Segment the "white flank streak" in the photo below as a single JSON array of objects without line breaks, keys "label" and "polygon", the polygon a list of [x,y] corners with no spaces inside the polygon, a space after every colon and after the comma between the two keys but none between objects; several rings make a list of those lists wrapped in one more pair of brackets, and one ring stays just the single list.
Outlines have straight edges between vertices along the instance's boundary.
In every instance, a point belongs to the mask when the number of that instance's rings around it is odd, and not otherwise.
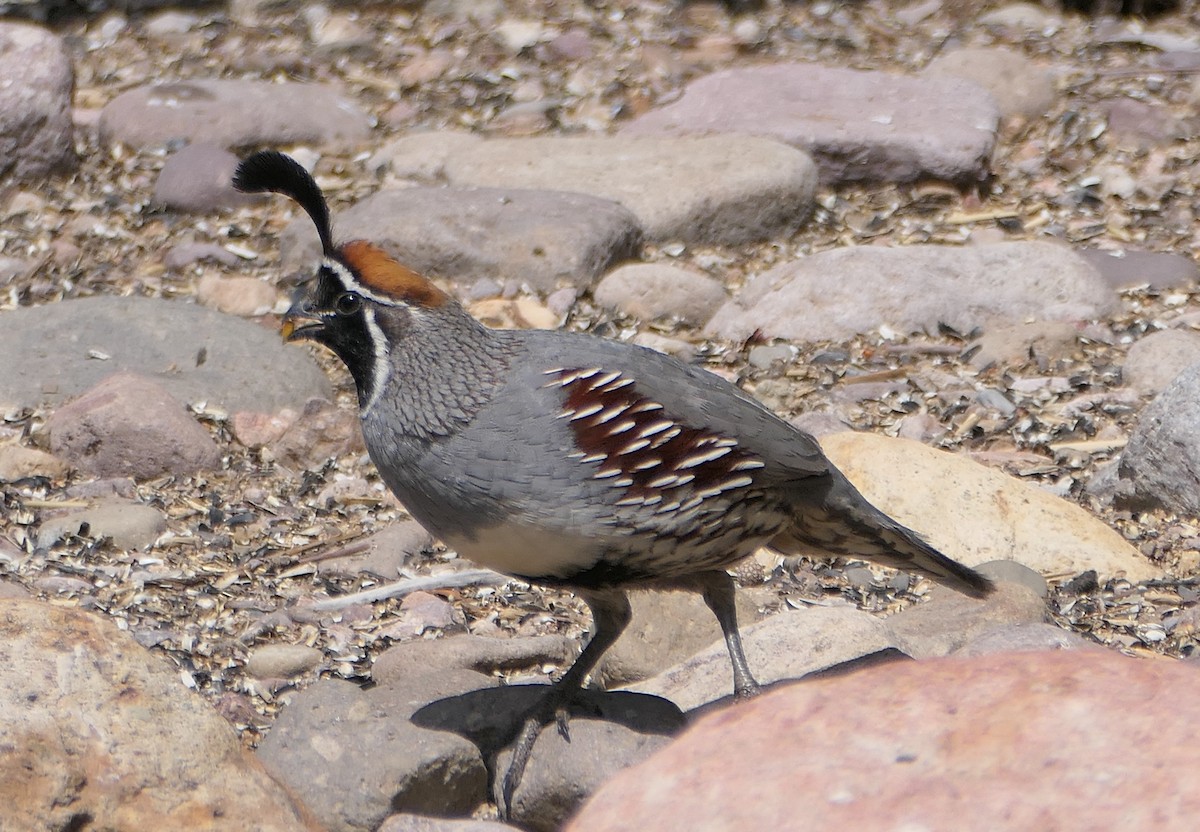
[{"label": "white flank streak", "polygon": [[574,416],[576,412],[575,410],[568,408],[562,411],[556,418],[557,419],[570,418]]},{"label": "white flank streak", "polygon": [[608,454],[602,453],[592,454],[581,457],[580,461],[584,463],[598,462],[606,459]]},{"label": "white flank streak", "polygon": [[628,477],[622,477],[615,480],[610,484],[617,487],[627,487],[633,485],[633,480]]},{"label": "white flank streak", "polygon": [[614,505],[619,506],[636,506],[645,504],[645,500],[640,497],[625,497],[615,502]]},{"label": "white flank streak", "polygon": [[596,418],[594,424],[597,425],[608,422],[625,412],[629,406],[625,404],[620,404],[608,408],[602,411]]},{"label": "white flank streak", "polygon": [[638,432],[638,437],[649,437],[668,429],[674,426],[674,423],[669,420],[659,420],[648,425]]},{"label": "white flank streak", "polygon": [[621,377],[621,373],[614,371],[606,374],[600,378],[592,380],[592,386],[594,390],[609,384],[617,379]]},{"label": "white flank streak", "polygon": [[387,385],[390,371],[390,363],[387,342],[382,330],[377,323],[374,310],[368,306],[363,306],[364,319],[372,339],[374,350],[373,385],[370,397],[360,412],[365,416],[370,413]]},{"label": "white flank streak", "polygon": [[679,469],[691,468],[720,458],[730,453],[730,449],[726,447],[717,447],[712,450],[687,457],[675,466]]},{"label": "white flank streak", "polygon": [[613,426],[609,429],[609,436],[613,436],[627,431],[636,426],[637,422],[631,419],[628,419]]},{"label": "white flank streak", "polygon": [[603,409],[603,405],[599,404],[595,404],[583,408],[570,417],[570,421],[575,421],[589,417],[599,412]]},{"label": "white flank streak", "polygon": [[674,486],[678,484],[680,479],[677,475],[666,475],[652,480],[649,484],[649,488],[665,488]]},{"label": "white flank streak", "polygon": [[751,485],[753,482],[752,478],[748,476],[741,476],[727,481],[720,486],[721,490],[728,490]]},{"label": "white flank streak", "polygon": [[666,503],[656,510],[655,514],[663,514],[672,512],[680,508],[680,503],[677,501],[674,502]]},{"label": "white flank streak", "polygon": [[606,384],[601,392],[613,392],[633,384],[634,380],[630,378],[619,378],[619,379],[610,383]]},{"label": "white flank streak", "polygon": [[765,467],[765,463],[759,460],[753,459],[749,459],[739,462],[733,466],[732,465],[731,471],[743,471],[759,469]]},{"label": "white flank streak", "polygon": [[662,405],[658,403],[650,401],[643,401],[636,405],[631,411],[633,413],[649,412],[663,409]]},{"label": "white flank streak", "polygon": [[596,479],[604,479],[618,476],[621,472],[620,469],[600,469],[592,476]]},{"label": "white flank streak", "polygon": [[[644,439],[637,440],[623,447],[616,452],[615,456],[627,455],[643,449],[650,444],[649,440]],[[654,467],[661,460],[657,460],[648,463],[644,463],[634,466],[633,470],[643,470],[650,467]]]},{"label": "white flank streak", "polygon": [[683,502],[680,506],[680,511],[689,511],[698,506],[703,502],[703,498],[697,496],[693,496]]}]

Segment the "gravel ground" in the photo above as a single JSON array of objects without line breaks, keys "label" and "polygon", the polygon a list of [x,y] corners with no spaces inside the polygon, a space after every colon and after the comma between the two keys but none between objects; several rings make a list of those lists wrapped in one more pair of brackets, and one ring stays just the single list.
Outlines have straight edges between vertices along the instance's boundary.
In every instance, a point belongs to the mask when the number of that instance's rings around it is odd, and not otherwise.
[{"label": "gravel ground", "polygon": [[[319,15],[263,11],[248,25],[215,6],[195,12],[202,21],[183,34],[152,37],[144,18],[105,17],[57,24],[76,54],[78,118],[88,123],[113,96],[150,78],[220,77],[235,65],[262,76],[338,81],[387,125],[401,97],[415,109],[395,132],[417,127],[509,132],[529,126],[506,116],[507,107],[532,97],[554,102],[535,131],[596,130],[676,96],[687,80],[710,70],[754,61],[802,59],[858,68],[918,70],[948,44],[1006,44],[1058,67],[1060,95],[1048,118],[1007,126],[987,182],[965,195],[939,184],[863,186],[821,191],[816,216],[792,237],[734,249],[650,249],[644,258],[692,265],[737,286],[750,274],[798,255],[852,244],[1055,238],[1099,248],[1134,247],[1194,256],[1198,150],[1191,71],[1149,71],[1154,52],[1136,38],[1109,37],[1118,25],[1070,15],[1052,37],[1006,38],[971,24],[980,4],[945,3],[917,22],[897,23],[897,2],[771,4],[754,16],[732,17],[719,5],[673,3],[511,3],[497,25],[422,15],[383,4],[361,7],[355,24],[370,35],[361,47],[329,56],[311,45],[309,28]],[[309,598],[366,589],[372,582],[316,575],[316,561],[403,516],[364,457],[340,459],[320,470],[292,473],[231,441],[225,414],[200,413],[228,454],[225,471],[201,478],[140,483],[138,497],[166,511],[173,534],[142,555],[117,551],[103,542],[78,537],[20,561],[5,538],[20,546],[49,510],[79,500],[75,482],[5,484],[0,522],[0,566],[35,591],[51,591],[74,578],[95,584],[92,593],[54,596],[52,603],[91,605],[172,658],[186,680],[214,700],[253,744],[270,721],[287,684],[249,678],[242,670],[249,648],[269,642],[308,643],[325,651],[327,673],[366,680],[372,656],[393,642],[397,600],[353,605],[330,619],[305,608]],[[794,362],[761,371],[745,361],[752,346],[704,343],[686,327],[655,327],[661,333],[692,341],[712,368],[736,378],[785,415],[827,410],[835,398],[854,429],[895,434],[906,415],[928,413],[937,446],[966,452],[1092,508],[1172,577],[1150,586],[1088,581],[1087,576],[1051,575],[1056,622],[1123,651],[1188,656],[1194,650],[1200,568],[1200,523],[1159,513],[1133,514],[1091,507],[1082,486],[1120,449],[1144,403],[1119,386],[1125,351],[1143,334],[1173,322],[1197,320],[1194,291],[1125,292],[1118,315],[1090,326],[1080,349],[1059,359],[979,372],[961,357],[971,332],[918,337],[872,335],[843,343],[801,344]],[[272,270],[285,213],[278,202],[233,214],[195,217],[155,211],[149,201],[162,156],[101,148],[93,131],[82,130],[79,174],[31,195],[38,209],[3,221],[3,253],[46,258],[33,274],[7,286],[0,308],[105,293],[187,298],[195,293],[195,277],[165,270],[162,252],[176,241],[241,242],[258,252],[262,273]],[[820,562],[750,563],[740,577],[778,588],[780,604],[851,603],[882,612],[916,601],[926,588],[877,569],[874,580]],[[588,616],[570,596],[514,584],[446,591],[473,632],[581,634]],[[1167,105],[1177,113],[1186,138],[1138,152],[1113,149],[1099,102],[1118,94]],[[496,39],[521,35],[505,23],[534,18],[588,29],[599,47],[578,71],[510,54]],[[377,187],[361,156],[324,155],[317,170],[330,185],[336,211]],[[646,326],[593,308],[585,297],[567,326],[623,338]],[[6,413],[0,433],[37,444],[47,413]],[[1108,168],[1160,186],[1124,199],[1106,194],[1098,172]],[[980,409],[972,397],[979,382],[1000,389],[1017,406],[1009,417]],[[421,77],[431,50],[443,46],[463,55],[452,77]],[[339,475],[367,480],[366,496],[330,501],[318,497]],[[908,379],[902,388],[855,402],[859,384]],[[1193,32],[1200,19],[1176,12],[1155,23],[1163,31]],[[445,552],[431,552],[413,575],[459,568]],[[348,376],[322,355],[338,386],[340,407],[354,409]]]}]

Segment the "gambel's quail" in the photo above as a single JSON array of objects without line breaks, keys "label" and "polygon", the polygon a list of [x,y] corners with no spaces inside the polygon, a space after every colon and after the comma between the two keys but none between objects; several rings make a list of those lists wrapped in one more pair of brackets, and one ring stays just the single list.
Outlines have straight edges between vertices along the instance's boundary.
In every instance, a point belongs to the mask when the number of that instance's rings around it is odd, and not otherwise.
[{"label": "gambel's quail", "polygon": [[[527,722],[518,745],[522,764],[542,724],[557,715],[565,731],[564,708],[629,621],[628,587],[670,587],[698,590],[720,623],[732,664],[735,695],[746,698],[759,691],[742,651],[735,615],[733,580],[725,570],[764,545],[783,553],[846,555],[923,574],[975,597],[991,591],[988,579],[940,553],[913,532],[873,507],[823,454],[815,440],[718,376],[647,349],[584,334],[556,331],[497,331],[482,326],[445,292],[371,243],[359,240],[335,245],[324,194],[304,168],[284,154],[264,150],[242,161],[233,180],[239,191],[283,193],[298,202],[315,223],[324,253],[307,296],[295,303],[283,321],[286,339],[316,341],[340,356],[355,380],[366,447],[386,483],[417,521],[466,558],[530,582],[569,587],[588,603],[594,617],[592,639]],[[517,784],[511,770],[506,793]]]}]

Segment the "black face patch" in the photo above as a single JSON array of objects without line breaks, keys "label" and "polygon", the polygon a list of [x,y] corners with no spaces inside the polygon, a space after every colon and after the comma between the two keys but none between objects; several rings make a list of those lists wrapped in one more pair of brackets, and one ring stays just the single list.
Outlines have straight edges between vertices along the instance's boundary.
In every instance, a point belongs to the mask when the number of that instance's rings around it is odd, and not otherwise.
[{"label": "black face patch", "polygon": [[308,337],[332,350],[348,368],[355,381],[360,407],[364,407],[372,399],[377,376],[376,365],[382,347],[375,342],[382,334],[377,330],[373,332],[367,317],[375,314],[375,306],[370,300],[362,299],[356,304],[346,303],[347,289],[333,268],[322,264],[315,281],[311,283],[306,299],[301,299],[296,305],[303,315],[318,319],[322,325]]}]

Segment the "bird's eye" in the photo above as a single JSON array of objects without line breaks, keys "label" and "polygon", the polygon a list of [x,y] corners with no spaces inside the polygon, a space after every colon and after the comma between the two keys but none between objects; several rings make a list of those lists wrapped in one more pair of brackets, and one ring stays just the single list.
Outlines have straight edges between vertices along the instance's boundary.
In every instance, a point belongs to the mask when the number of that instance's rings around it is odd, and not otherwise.
[{"label": "bird's eye", "polygon": [[355,293],[351,292],[344,292],[337,297],[334,304],[334,309],[339,315],[348,316],[357,313],[361,307],[361,297]]}]

